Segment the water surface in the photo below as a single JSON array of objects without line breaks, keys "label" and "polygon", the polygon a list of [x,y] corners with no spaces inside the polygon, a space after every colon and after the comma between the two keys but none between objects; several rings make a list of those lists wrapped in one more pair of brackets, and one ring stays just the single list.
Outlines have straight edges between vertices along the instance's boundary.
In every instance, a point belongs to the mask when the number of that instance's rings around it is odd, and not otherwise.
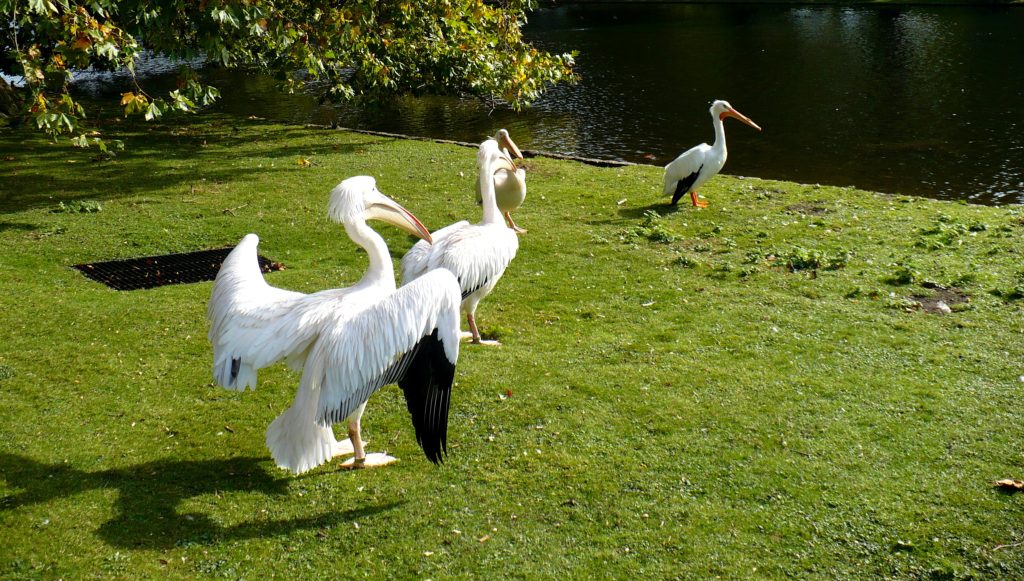
[{"label": "water surface", "polygon": [[1024,202],[1024,7],[859,7],[713,4],[709,5],[616,4],[550,7],[532,14],[526,32],[531,41],[552,52],[578,51],[579,84],[556,87],[528,111],[517,113],[502,107],[493,110],[477,101],[445,98],[399,99],[383,107],[338,107],[317,104],[311,95],[280,95],[269,78],[208,69],[206,78],[222,87],[225,98],[217,107],[228,112],[298,122],[310,122],[477,142],[499,127],[508,128],[521,147],[662,165],[690,146],[714,139],[707,105],[715,98],[726,99],[764,128],[762,134],[734,121],[726,124],[730,156],[725,173],[865,188],[882,191],[995,204]]}]

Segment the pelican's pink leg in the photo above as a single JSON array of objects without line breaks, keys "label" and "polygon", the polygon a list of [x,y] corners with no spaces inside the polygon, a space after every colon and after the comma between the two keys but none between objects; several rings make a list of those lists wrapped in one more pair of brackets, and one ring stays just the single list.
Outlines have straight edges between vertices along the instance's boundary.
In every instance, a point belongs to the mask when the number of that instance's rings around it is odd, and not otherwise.
[{"label": "pelican's pink leg", "polygon": [[467,314],[467,321],[471,331],[473,344],[486,345],[500,345],[500,342],[495,340],[482,340],[476,324],[474,314]]},{"label": "pelican's pink leg", "polygon": [[504,216],[510,228],[518,234],[523,234],[527,232],[527,230],[516,225],[509,212],[505,212]]},{"label": "pelican's pink leg", "polygon": [[474,314],[467,314],[467,322],[469,326],[473,343],[480,343],[481,339],[475,320]]},{"label": "pelican's pink leg", "polygon": [[378,467],[387,465],[396,462],[397,459],[386,454],[378,453],[366,454],[363,447],[363,443],[361,439],[361,417],[350,419],[348,426],[348,434],[355,452],[355,456],[347,460],[340,465],[347,469],[356,469]]}]

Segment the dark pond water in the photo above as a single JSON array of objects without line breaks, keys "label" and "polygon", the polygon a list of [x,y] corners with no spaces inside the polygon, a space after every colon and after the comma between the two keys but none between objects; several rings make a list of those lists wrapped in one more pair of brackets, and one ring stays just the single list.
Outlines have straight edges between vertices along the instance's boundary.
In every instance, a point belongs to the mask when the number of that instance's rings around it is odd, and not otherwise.
[{"label": "dark pond water", "polygon": [[828,184],[990,204],[1024,203],[1024,7],[866,7],[747,5],[613,5],[551,7],[532,14],[525,32],[534,43],[553,52],[578,51],[579,84],[555,88],[529,111],[491,110],[476,101],[437,98],[403,99],[379,108],[318,106],[309,95],[279,95],[270,79],[207,70],[207,79],[225,88],[221,110],[290,121],[320,123],[476,142],[500,127],[508,128],[520,147],[661,165],[692,145],[714,139],[707,107],[712,98],[726,99],[765,129],[761,134],[739,123],[726,123],[730,154],[725,173]]}]

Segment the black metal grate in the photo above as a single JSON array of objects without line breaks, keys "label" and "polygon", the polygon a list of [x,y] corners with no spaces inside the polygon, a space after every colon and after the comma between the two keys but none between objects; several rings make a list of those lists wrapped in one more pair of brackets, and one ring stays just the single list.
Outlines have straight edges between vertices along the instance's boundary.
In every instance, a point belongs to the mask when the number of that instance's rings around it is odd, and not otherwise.
[{"label": "black metal grate", "polygon": [[[144,257],[133,259],[74,265],[74,268],[80,271],[87,277],[118,290],[130,290],[147,289],[165,285],[182,284],[214,280],[225,258],[233,248],[226,248],[184,253]],[[258,256],[259,265],[263,273],[284,269],[282,263],[273,262],[263,256]]]}]

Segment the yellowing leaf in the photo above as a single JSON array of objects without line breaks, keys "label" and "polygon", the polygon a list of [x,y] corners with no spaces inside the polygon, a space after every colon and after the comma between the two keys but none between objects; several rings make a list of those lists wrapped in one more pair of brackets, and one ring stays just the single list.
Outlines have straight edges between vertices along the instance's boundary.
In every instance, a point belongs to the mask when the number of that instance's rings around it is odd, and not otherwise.
[{"label": "yellowing leaf", "polygon": [[301,167],[309,167],[313,164],[312,163],[311,161],[305,158],[299,158],[296,163]]},{"label": "yellowing leaf", "polygon": [[83,35],[79,35],[72,44],[72,48],[83,51],[87,51],[91,46],[92,42],[87,36]]}]

